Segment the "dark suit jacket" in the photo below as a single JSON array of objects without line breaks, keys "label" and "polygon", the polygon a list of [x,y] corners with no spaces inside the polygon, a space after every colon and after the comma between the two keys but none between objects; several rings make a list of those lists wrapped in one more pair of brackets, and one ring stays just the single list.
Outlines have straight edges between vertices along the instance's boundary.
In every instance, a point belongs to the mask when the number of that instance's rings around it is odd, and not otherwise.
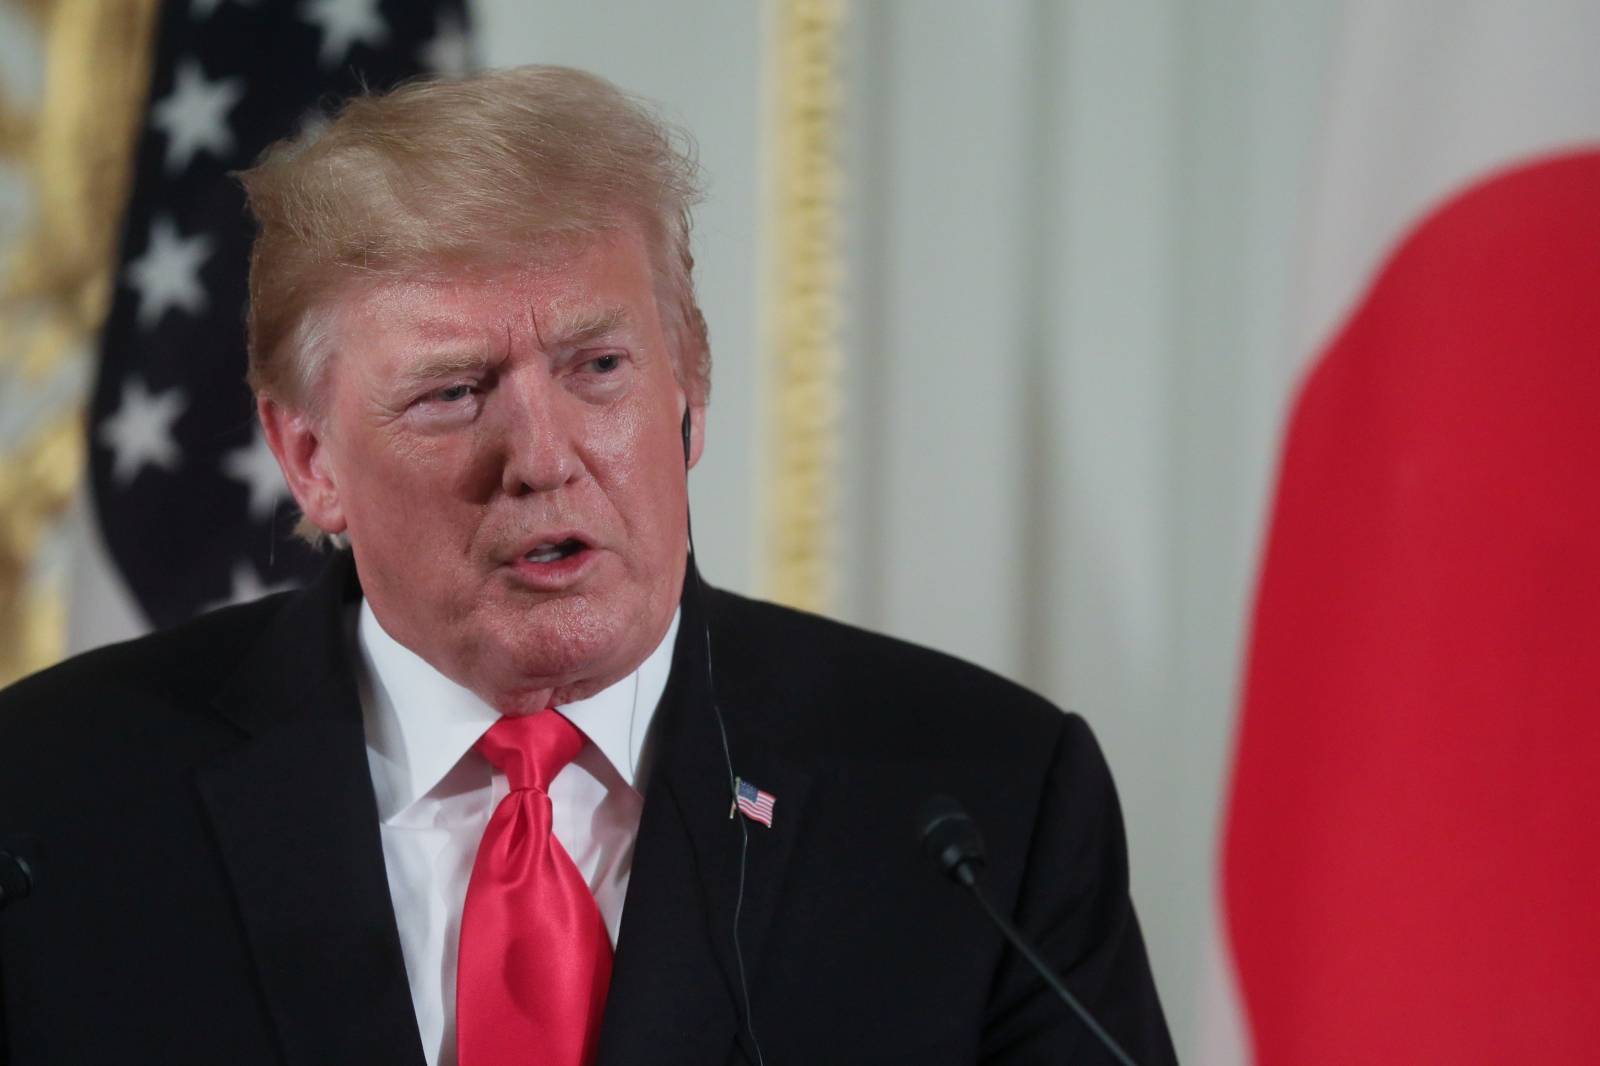
[{"label": "dark suit jacket", "polygon": [[[737,773],[778,797],[772,829],[749,823],[740,932],[753,1028],[768,1066],[829,1063],[1111,1062],[958,890],[920,855],[912,823],[924,797],[940,791],[962,799],[988,836],[988,891],[1039,944],[1090,1008],[1144,1065],[1174,1061],[1128,892],[1124,836],[1111,779],[1086,726],[1026,691],[957,660],[807,615],[711,590],[686,599],[670,681],[657,716],[657,761],[648,786],[601,1041],[602,1064],[755,1062],[732,937],[740,878],[741,823],[730,820],[727,770],[706,686],[705,639],[713,646],[715,687]],[[0,1023],[11,1064],[256,1063],[419,1066],[423,1061],[388,890],[344,615],[360,591],[346,555],[308,590],[214,613],[177,629],[83,655],[0,693],[0,832],[30,851],[37,871],[32,896],[0,912]]]}]

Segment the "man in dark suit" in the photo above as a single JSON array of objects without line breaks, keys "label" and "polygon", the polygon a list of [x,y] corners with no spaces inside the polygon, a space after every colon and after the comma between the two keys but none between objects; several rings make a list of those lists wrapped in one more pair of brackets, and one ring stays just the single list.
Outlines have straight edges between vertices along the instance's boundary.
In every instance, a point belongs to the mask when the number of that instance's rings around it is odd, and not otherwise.
[{"label": "man in dark suit", "polygon": [[318,584],[75,659],[0,694],[0,829],[34,869],[33,892],[0,914],[0,1042],[10,1063],[536,1063],[1105,1062],[1111,1058],[915,847],[912,817],[928,794],[957,796],[989,833],[988,889],[1137,1062],[1173,1061],[1130,899],[1121,819],[1105,764],[1082,721],[979,669],[883,637],[705,588],[688,558],[686,473],[702,449],[708,365],[687,247],[693,169],[650,115],[598,78],[537,67],[354,101],[328,129],[276,149],[244,177],[260,226],[251,277],[251,376],[265,433],[315,536],[341,540]]}]

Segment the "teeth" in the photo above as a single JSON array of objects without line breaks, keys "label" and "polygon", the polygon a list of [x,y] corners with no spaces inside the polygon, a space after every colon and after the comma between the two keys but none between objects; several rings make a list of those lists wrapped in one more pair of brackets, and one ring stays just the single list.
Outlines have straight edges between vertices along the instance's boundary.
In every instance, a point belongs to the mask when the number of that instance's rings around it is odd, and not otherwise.
[{"label": "teeth", "polygon": [[557,543],[544,542],[538,545],[523,557],[529,561],[537,563],[548,563],[558,561],[582,550],[582,544],[573,538]]}]

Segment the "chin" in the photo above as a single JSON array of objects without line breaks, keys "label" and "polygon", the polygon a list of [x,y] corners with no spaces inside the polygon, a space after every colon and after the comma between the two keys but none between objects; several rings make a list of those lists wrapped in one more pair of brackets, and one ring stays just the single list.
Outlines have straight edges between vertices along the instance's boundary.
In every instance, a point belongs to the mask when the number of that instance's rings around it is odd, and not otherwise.
[{"label": "chin", "polygon": [[484,664],[492,675],[500,677],[507,687],[598,691],[631,671],[653,649],[652,636],[628,631],[635,619],[620,611],[595,611],[590,605],[563,600],[544,604],[530,612],[525,608],[495,627],[495,638],[484,643],[495,649],[494,662]]}]

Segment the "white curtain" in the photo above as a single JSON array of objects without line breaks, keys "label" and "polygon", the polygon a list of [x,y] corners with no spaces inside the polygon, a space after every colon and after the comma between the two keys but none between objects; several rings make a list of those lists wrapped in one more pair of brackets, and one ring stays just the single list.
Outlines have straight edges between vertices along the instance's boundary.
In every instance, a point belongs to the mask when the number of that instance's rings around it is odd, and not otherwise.
[{"label": "white curtain", "polygon": [[1319,2],[897,2],[858,4],[849,87],[852,115],[848,441],[843,472],[850,489],[840,555],[843,616],[972,658],[1086,715],[1101,739],[1119,783],[1131,841],[1133,888],[1181,1057],[1199,1051],[1209,989],[1215,848],[1244,628],[1284,401],[1300,354],[1289,349],[1293,271],[1333,19]]}]

